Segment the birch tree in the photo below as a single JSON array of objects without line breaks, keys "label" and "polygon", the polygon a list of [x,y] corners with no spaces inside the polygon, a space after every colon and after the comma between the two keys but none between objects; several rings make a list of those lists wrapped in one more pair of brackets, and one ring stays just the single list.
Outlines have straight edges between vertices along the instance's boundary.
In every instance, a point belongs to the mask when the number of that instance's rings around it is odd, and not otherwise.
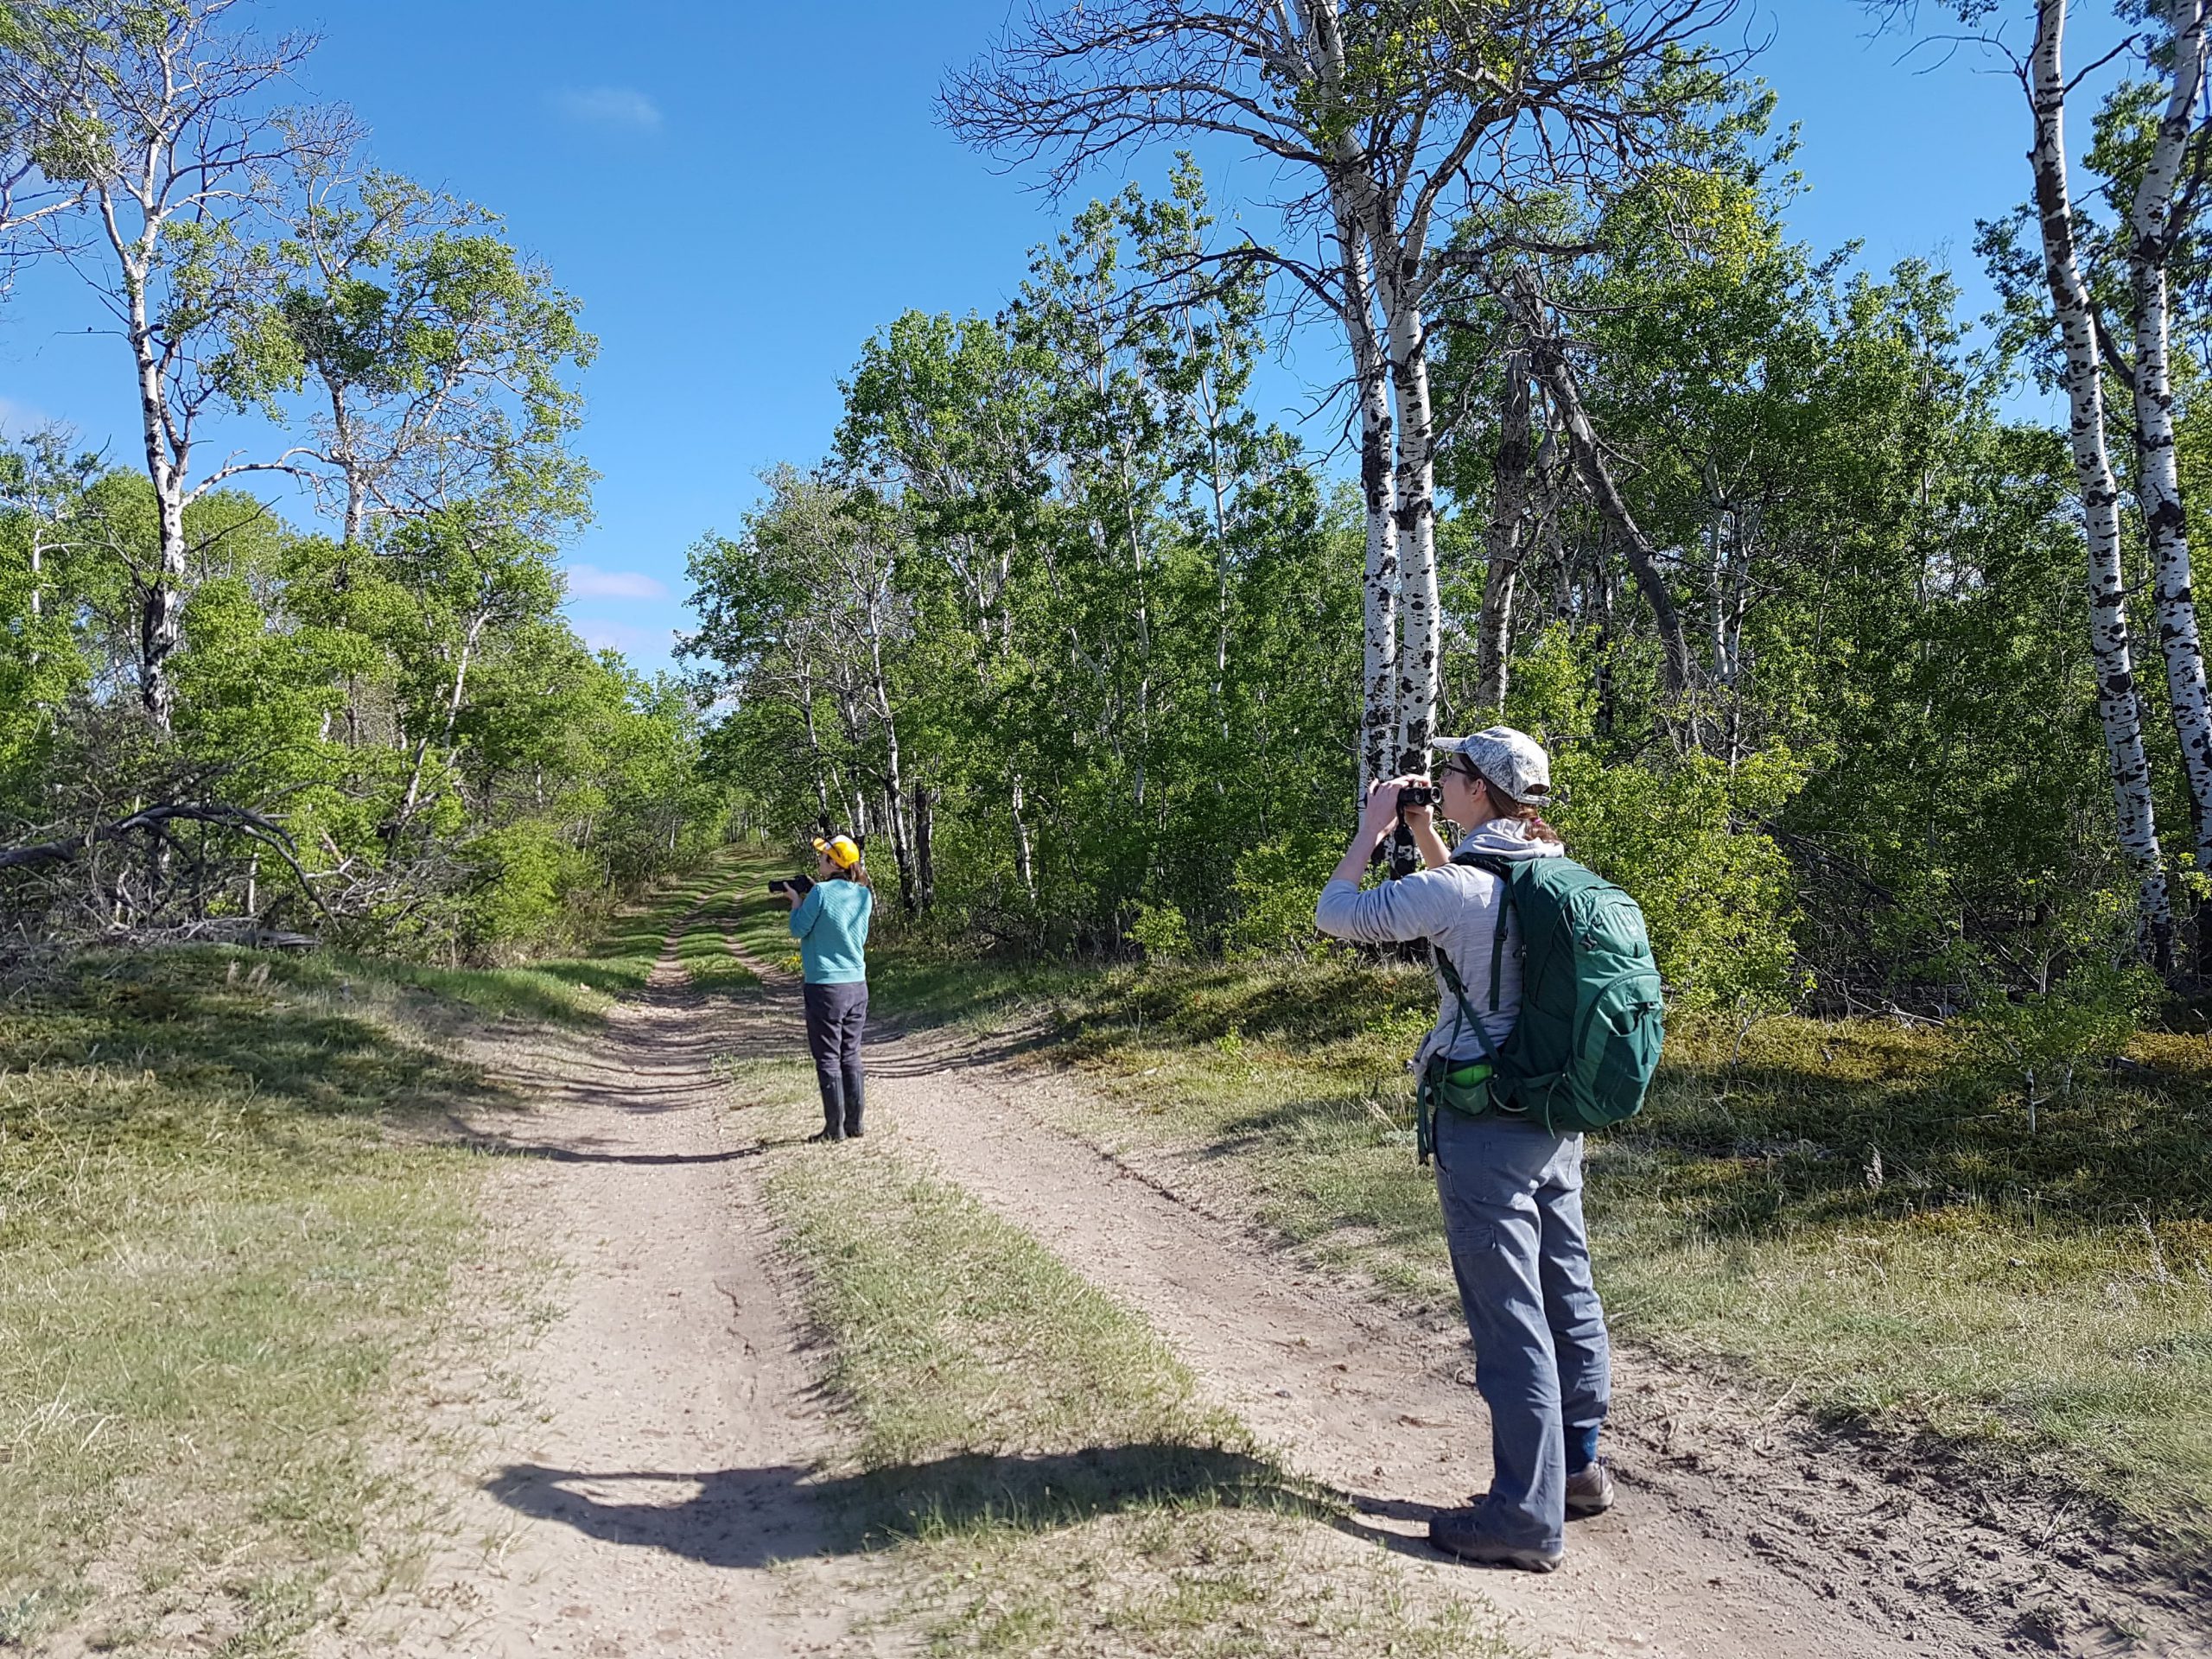
[{"label": "birch tree", "polygon": [[1397,598],[1399,558],[1388,362],[1376,328],[1376,299],[1370,246],[1357,216],[1339,192],[1332,202],[1332,226],[1339,257],[1335,312],[1345,333],[1357,400],[1362,501],[1365,516],[1363,602],[1362,742],[1359,798],[1363,802],[1371,785],[1390,775],[1401,726],[1398,677],[1399,625]]},{"label": "birch tree", "polygon": [[[1699,72],[1716,62],[1700,40],[1734,11],[1733,0],[1649,0],[1608,8],[1581,0],[1513,0],[1480,11],[1428,0],[1349,10],[1331,0],[1214,9],[1194,0],[1128,0],[1060,4],[1033,0],[1018,27],[978,64],[949,80],[942,100],[948,121],[974,143],[1021,162],[1050,156],[1052,187],[1063,190],[1092,164],[1167,136],[1209,133],[1239,138],[1283,163],[1293,188],[1276,202],[1290,227],[1321,226],[1330,257],[1290,260],[1312,290],[1332,294],[1358,385],[1365,492],[1372,534],[1382,501],[1369,462],[1384,429],[1374,370],[1388,365],[1395,573],[1370,546],[1364,661],[1371,677],[1392,663],[1394,763],[1424,766],[1433,723],[1439,673],[1434,415],[1428,385],[1428,309],[1446,276],[1444,216],[1534,188],[1568,188],[1635,167],[1658,151],[1683,105],[1711,92]],[[1370,750],[1385,698],[1365,698]]]},{"label": "birch tree", "polygon": [[[2098,707],[2120,846],[2138,877],[2143,938],[2162,963],[2171,957],[2173,918],[2144,732],[2129,614],[2121,489],[2112,464],[2107,385],[2108,372],[2134,380],[2145,505],[2163,521],[2152,533],[2160,545],[2161,632],[2170,632],[2169,678],[2183,686],[2173,707],[2187,746],[2204,709],[2201,650],[2194,648],[2194,613],[2179,626],[2186,587],[2168,588],[2171,575],[2186,576],[2187,543],[2171,442],[2149,448],[2152,431],[2171,437],[2171,387],[2157,385],[2168,346],[2159,289],[2171,249],[2172,176],[2162,175],[2160,161],[2177,171],[2188,121],[2170,142],[2164,124],[2133,202],[2130,258],[2138,312],[2137,351],[2147,337],[2153,349],[2149,385],[2131,368],[2105,320],[2090,263],[2096,228],[2076,204],[2067,143],[2069,105],[2079,81],[2069,77],[2065,47],[2070,0],[2034,0],[2032,33],[2024,56],[2005,43],[1999,0],[1950,0],[1949,10],[1983,32],[1975,38],[2009,63],[2030,107],[2036,253],[2029,263],[2049,308],[2037,319],[2057,341],[2056,378],[2067,397],[2069,440],[2086,543],[2090,644],[2097,671]],[[2202,81],[2202,21],[2195,4],[2169,13],[2177,26],[2173,72],[2190,82],[2184,106]],[[2005,228],[1985,226],[1981,246],[2001,268],[2011,245]],[[1914,8],[1904,0],[1877,0],[1870,8],[1888,19],[1910,19]],[[2202,763],[2190,761],[2192,793]],[[2015,282],[2030,273],[2015,265]]]},{"label": "birch tree", "polygon": [[[952,614],[933,631],[943,645],[963,640],[975,698],[961,725],[982,727],[1027,675],[1015,638],[1014,593],[1038,538],[1035,508],[1047,487],[1033,443],[1038,398],[1019,349],[1001,330],[977,316],[959,320],[907,313],[868,342],[847,385],[847,414],[836,437],[838,466],[897,500],[913,522],[918,560],[940,570]],[[1018,753],[1009,755],[1004,780],[1016,880],[1028,903],[1037,899],[1027,760]],[[931,583],[916,582],[925,604]]]},{"label": "birch tree", "polygon": [[157,727],[168,727],[174,700],[169,664],[182,643],[181,613],[190,556],[183,518],[188,504],[243,474],[294,470],[297,449],[266,460],[231,456],[210,468],[198,467],[199,429],[210,412],[252,395],[264,379],[258,331],[275,289],[276,264],[265,240],[273,212],[301,166],[342,155],[354,139],[350,122],[340,112],[282,113],[272,100],[314,45],[302,35],[265,39],[235,25],[231,15],[241,0],[101,0],[69,21],[40,28],[17,49],[16,98],[39,175],[73,194],[78,212],[43,218],[34,226],[42,247],[75,268],[105,309],[125,346],[133,373],[144,463],[160,511],[160,575],[143,595],[140,701]]},{"label": "birch tree", "polygon": [[270,395],[307,390],[313,444],[302,449],[333,500],[345,543],[361,543],[375,515],[388,518],[469,495],[501,474],[574,468],[562,447],[581,422],[581,400],[563,373],[589,365],[597,344],[578,324],[578,303],[553,285],[544,267],[518,254],[487,211],[397,175],[312,155],[287,213],[266,374]]},{"label": "birch tree", "polygon": [[[2205,0],[2166,0],[2156,10],[2168,32],[2168,92],[2129,208],[2127,238],[2134,353],[2130,374],[2137,448],[2137,490],[2155,573],[2155,606],[2170,703],[2190,793],[2198,870],[2212,873],[2212,706],[2208,706],[2205,664],[2192,584],[2191,550],[2178,461],[2171,350],[2172,307],[2169,277],[2177,247],[2201,208],[2211,155],[2197,113],[2204,89],[2212,8]],[[2196,146],[2196,167],[2183,183],[2192,139]]]}]

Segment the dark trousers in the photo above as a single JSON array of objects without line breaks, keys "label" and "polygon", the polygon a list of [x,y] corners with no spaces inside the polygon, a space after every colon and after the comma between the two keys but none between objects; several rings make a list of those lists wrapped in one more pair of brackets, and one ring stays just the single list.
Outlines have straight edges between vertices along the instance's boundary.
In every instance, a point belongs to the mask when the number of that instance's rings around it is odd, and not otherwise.
[{"label": "dark trousers", "polygon": [[824,1115],[825,1134],[831,1139],[862,1135],[865,1080],[861,1048],[869,996],[866,982],[804,985],[804,1000],[809,1048],[815,1062]]}]

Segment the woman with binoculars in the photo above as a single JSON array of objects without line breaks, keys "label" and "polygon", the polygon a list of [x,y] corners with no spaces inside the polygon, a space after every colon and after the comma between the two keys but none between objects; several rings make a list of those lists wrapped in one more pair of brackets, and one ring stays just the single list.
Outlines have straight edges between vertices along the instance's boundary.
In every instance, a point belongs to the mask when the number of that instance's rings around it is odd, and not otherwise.
[{"label": "woman with binoculars", "polygon": [[809,1047],[816,1065],[825,1126],[811,1141],[832,1142],[863,1135],[864,1083],[861,1044],[868,1003],[865,952],[874,897],[857,842],[842,834],[811,842],[818,856],[818,879],[810,884],[781,883],[777,888],[792,908],[789,931],[800,943],[804,972],[804,1001]]},{"label": "woman with binoculars", "polygon": [[[1437,1516],[1430,1539],[1440,1549],[1475,1562],[1548,1573],[1563,1559],[1567,1518],[1599,1513],[1612,1505],[1615,1485],[1596,1451],[1610,1396],[1609,1338],[1592,1278],[1582,1208],[1582,1139],[1504,1109],[1472,1116],[1449,1110],[1435,1114],[1434,1158],[1450,1255],[1477,1357],[1477,1385],[1490,1411],[1494,1466],[1491,1486],[1470,1509]],[[1500,871],[1522,861],[1559,857],[1566,850],[1540,810],[1551,791],[1548,757],[1525,733],[1500,726],[1467,738],[1440,741],[1437,779],[1397,778],[1374,788],[1350,848],[1318,902],[1316,924],[1325,934],[1374,944],[1429,941],[1439,960],[1440,1014],[1420,1055],[1475,1065],[1507,1042],[1522,1003],[1522,963]],[[1423,868],[1363,892],[1359,884],[1373,853],[1402,819]],[[1435,825],[1437,808],[1463,830],[1458,847],[1447,849]],[[1477,987],[1465,988],[1451,963],[1468,966]],[[1488,1010],[1474,1014],[1466,999],[1478,994]]]}]

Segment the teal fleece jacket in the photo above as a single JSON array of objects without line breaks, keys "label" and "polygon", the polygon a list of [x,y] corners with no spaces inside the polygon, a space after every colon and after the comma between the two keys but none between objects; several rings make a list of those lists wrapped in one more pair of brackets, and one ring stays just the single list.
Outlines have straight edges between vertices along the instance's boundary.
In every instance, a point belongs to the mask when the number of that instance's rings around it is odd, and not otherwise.
[{"label": "teal fleece jacket", "polygon": [[800,941],[805,982],[811,984],[848,983],[866,981],[864,949],[873,911],[873,891],[855,880],[836,880],[817,882],[791,915],[790,931]]}]

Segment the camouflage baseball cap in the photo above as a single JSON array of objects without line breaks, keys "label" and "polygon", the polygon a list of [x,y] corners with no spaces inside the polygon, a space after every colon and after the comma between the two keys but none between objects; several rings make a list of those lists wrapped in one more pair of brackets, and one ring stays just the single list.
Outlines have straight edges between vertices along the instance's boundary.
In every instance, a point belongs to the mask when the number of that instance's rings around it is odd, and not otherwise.
[{"label": "camouflage baseball cap", "polygon": [[1549,759],[1541,746],[1523,732],[1504,726],[1496,726],[1468,737],[1437,739],[1431,746],[1438,751],[1459,755],[1497,790],[1521,804],[1539,804],[1548,798],[1551,786]]}]

